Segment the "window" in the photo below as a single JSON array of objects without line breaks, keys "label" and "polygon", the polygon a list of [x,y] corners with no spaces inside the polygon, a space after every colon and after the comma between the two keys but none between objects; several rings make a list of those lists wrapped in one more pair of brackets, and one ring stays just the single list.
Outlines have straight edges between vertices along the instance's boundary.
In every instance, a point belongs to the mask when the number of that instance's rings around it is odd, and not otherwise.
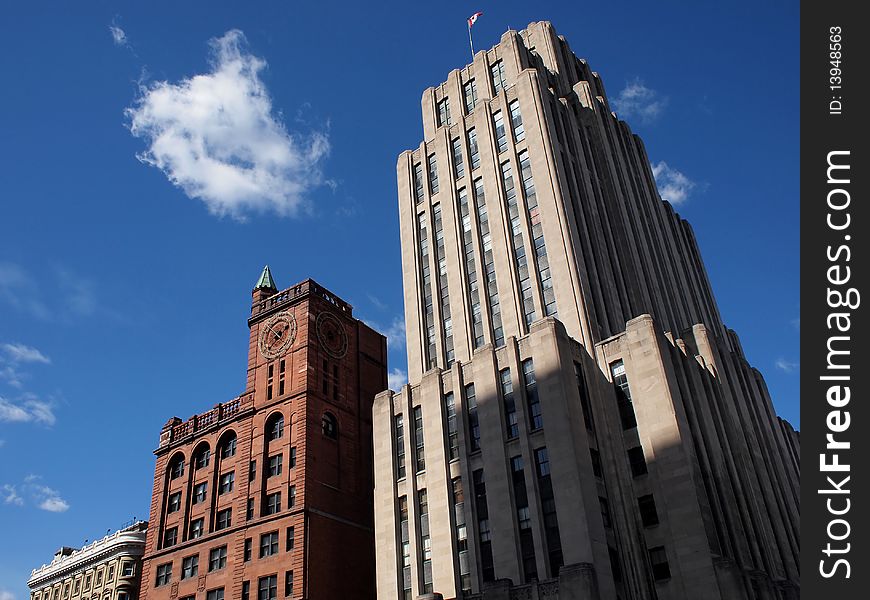
[{"label": "window", "polygon": [[204,532],[204,519],[202,518],[191,521],[190,530],[190,538],[194,539],[198,538],[202,536]]},{"label": "window", "polygon": [[178,457],[173,460],[170,466],[170,479],[174,480],[183,476],[184,472],[184,461],[183,457]]},{"label": "window", "polygon": [[285,365],[285,361],[281,360],[279,363],[279,390],[278,392],[279,396],[284,395],[285,391],[285,374],[286,370]]},{"label": "window", "polygon": [[278,554],[278,531],[271,532],[261,535],[259,557],[262,558]]},{"label": "window", "polygon": [[472,78],[463,85],[463,92],[465,104],[465,109],[467,114],[471,113],[475,108],[477,101],[476,81]]},{"label": "window", "polygon": [[209,558],[209,572],[221,569],[226,566],[227,554],[227,546],[220,546],[222,547],[215,548],[210,551]]},{"label": "window", "polygon": [[277,600],[277,575],[272,575],[270,576],[258,578],[258,600]]},{"label": "window", "polygon": [[322,434],[329,439],[337,439],[338,433],[338,427],[336,417],[327,411],[322,418]]},{"label": "window", "polygon": [[505,74],[503,60],[499,60],[491,66],[491,72],[494,94],[498,94],[505,86]]},{"label": "window", "polygon": [[289,467],[292,468],[296,467],[297,459],[297,448],[294,446],[290,448],[290,456]]},{"label": "window", "polygon": [[75,580],[73,587],[73,595],[78,594],[80,585],[80,580],[78,579]]},{"label": "window", "polygon": [[467,529],[465,518],[464,495],[464,490],[461,478],[456,477],[452,481],[452,491],[453,511],[455,522],[455,528],[454,532],[456,543],[459,567],[460,589],[466,592],[470,592],[471,588],[471,583],[470,568],[468,558],[468,552]]},{"label": "window", "polygon": [[504,152],[507,148],[507,141],[506,132],[504,124],[503,116],[501,111],[497,111],[493,113],[493,120],[495,135],[496,137],[497,149],[499,153]]},{"label": "window", "polygon": [[602,465],[599,451],[591,447],[590,449],[591,462],[594,476],[600,478],[602,477]]},{"label": "window", "polygon": [[180,510],[181,506],[181,492],[175,492],[170,495],[168,501],[168,508],[167,512],[171,514]]},{"label": "window", "polygon": [[269,363],[267,373],[267,400],[271,400],[273,397],[273,389],[274,369],[274,365]]},{"label": "window", "polygon": [[449,391],[444,397],[447,418],[448,454],[449,460],[458,459],[459,455],[458,428],[456,411],[454,394]]},{"label": "window", "polygon": [[277,417],[270,421],[270,425],[268,429],[268,441],[274,441],[283,437],[284,427],[284,419],[282,415],[278,415]]},{"label": "window", "polygon": [[551,576],[557,576],[564,562],[561,544],[554,492],[553,491],[548,452],[546,446],[535,450],[535,461],[544,525],[549,567]]},{"label": "window", "polygon": [[458,191],[457,200],[462,227],[463,254],[466,273],[466,283],[470,302],[473,339],[473,345],[475,349],[483,345],[485,341],[484,334],[484,328],[475,254],[474,236],[472,230],[472,217],[468,199],[468,195],[465,186]]},{"label": "window", "polygon": [[294,579],[292,570],[285,572],[285,597],[293,596],[293,587]]},{"label": "window", "polygon": [[451,141],[453,164],[454,165],[455,177],[458,179],[464,176],[464,166],[462,152],[462,143],[461,138],[456,138]]},{"label": "window", "polygon": [[167,529],[164,533],[163,547],[165,548],[173,546],[177,543],[178,531],[177,527],[172,527],[174,528]]},{"label": "window", "polygon": [[253,481],[256,477],[256,467],[257,465],[256,460],[251,460],[249,464],[249,481]]},{"label": "window", "polygon": [[281,508],[281,492],[276,492],[266,496],[266,505],[264,515],[271,515],[280,512]]},{"label": "window", "polygon": [[291,551],[295,546],[295,530],[293,526],[286,528],[286,551]]},{"label": "window", "polygon": [[205,501],[207,493],[207,482],[202,482],[194,487],[193,499],[192,502],[194,505],[199,503]]},{"label": "window", "polygon": [[452,332],[452,321],[450,308],[448,284],[444,234],[441,204],[434,204],[432,211],[435,239],[435,253],[438,269],[438,288],[441,311],[443,336],[444,342],[443,346],[446,366],[449,367],[453,362],[455,357]]},{"label": "window", "polygon": [[114,565],[110,565],[108,569],[107,580],[107,582],[110,582],[114,580],[115,567]]},{"label": "window", "polygon": [[432,554],[429,524],[427,490],[423,489],[418,492],[418,504],[420,549],[422,549],[422,555],[423,563],[422,567],[423,573],[423,585],[421,590],[424,594],[433,592],[432,563]]},{"label": "window", "polygon": [[617,550],[612,547],[608,547],[609,557],[612,573],[613,573],[614,581],[618,582],[622,582],[622,571],[621,562]]},{"label": "window", "polygon": [[581,405],[583,412],[584,423],[587,430],[594,433],[594,424],[593,417],[588,395],[585,384],[585,379],[581,365],[577,362],[573,362],[574,367],[575,377],[580,397]]},{"label": "window", "polygon": [[529,153],[527,150],[523,150],[518,155],[523,191],[526,201],[527,212],[531,226],[532,239],[534,250],[534,260],[541,286],[544,304],[544,313],[548,316],[557,316],[557,308],[555,295],[543,231],[543,225],[538,206]]},{"label": "window", "polygon": [[611,372],[613,379],[613,383],[617,398],[617,403],[623,429],[626,430],[637,426],[636,418],[634,413],[630,390],[623,361],[619,360],[611,364]]},{"label": "window", "polygon": [[657,513],[655,501],[653,495],[645,495],[638,498],[638,506],[640,510],[641,518],[644,527],[651,527],[659,524],[659,519]]},{"label": "window", "polygon": [[246,580],[242,582],[241,600],[250,600],[250,581]]},{"label": "window", "polygon": [[212,590],[207,591],[206,600],[224,600],[224,588],[217,588]]},{"label": "window", "polygon": [[515,141],[519,142],[523,141],[525,136],[523,123],[518,100],[514,100],[509,103],[509,109],[512,127]]},{"label": "window", "polygon": [[518,436],[518,420],[515,403],[513,395],[513,389],[510,369],[504,369],[500,372],[501,388],[504,406],[504,416],[508,440]]},{"label": "window", "polygon": [[410,553],[409,522],[409,518],[407,496],[401,496],[399,499],[399,527],[401,538],[402,564],[403,596],[403,600],[411,600],[412,596],[411,591],[411,557]]},{"label": "window", "polygon": [[646,474],[648,471],[642,447],[638,446],[628,450],[627,453],[633,477],[637,477]]},{"label": "window", "polygon": [[654,579],[658,581],[669,579],[671,576],[666,552],[664,546],[659,546],[649,549],[650,565],[651,563]]},{"label": "window", "polygon": [[419,406],[415,406],[413,410],[415,429],[415,450],[416,472],[421,472],[425,470],[424,444],[423,431],[422,408]]},{"label": "window", "polygon": [[217,512],[216,530],[221,530],[227,528],[231,526],[231,521],[232,509],[228,508]]},{"label": "window", "polygon": [[540,400],[537,388],[536,378],[532,359],[527,359],[522,362],[523,375],[525,383],[525,387],[528,411],[529,413],[530,429],[533,431],[541,429],[543,424]]},{"label": "window", "polygon": [[469,384],[465,386],[467,417],[468,415],[469,433],[471,451],[475,452],[480,450],[480,428],[477,410],[476,397],[474,384]]},{"label": "window", "polygon": [[479,149],[476,136],[476,130],[473,128],[467,132],[469,148],[469,162],[473,171],[480,166],[480,160]]},{"label": "window", "polygon": [[537,567],[533,537],[531,528],[529,504],[524,472],[524,462],[522,456],[514,456],[510,460],[517,524],[519,528],[520,547],[523,575],[523,581],[527,583],[538,578]]},{"label": "window", "polygon": [[232,491],[234,487],[234,472],[230,472],[221,475],[220,479],[219,494],[223,494],[228,493]]},{"label": "window", "polygon": [[608,503],[607,499],[603,497],[599,497],[600,508],[602,517],[603,524],[605,528],[612,528],[612,521]]},{"label": "window", "polygon": [[237,440],[235,434],[230,434],[229,438],[226,438],[221,447],[221,458],[225,459],[234,456],[236,452]]},{"label": "window", "polygon": [[194,555],[183,558],[182,562],[181,579],[183,580],[197,575],[198,571],[198,555]]},{"label": "window", "polygon": [[296,500],[296,485],[290,485],[288,489],[288,508],[295,506]]},{"label": "window", "polygon": [[482,259],[484,270],[486,288],[490,306],[492,333],[492,341],[496,347],[504,346],[504,334],[500,314],[500,305],[495,270],[494,256],[492,246],[492,238],[489,223],[482,178],[477,178],[474,182],[474,203],[478,218],[480,243],[482,248]]},{"label": "window", "polygon": [[406,477],[405,449],[404,448],[404,423],[402,414],[394,415],[394,431],[396,447],[396,461],[397,479],[402,479]]},{"label": "window", "polygon": [[282,453],[274,456],[269,457],[268,472],[268,477],[277,476],[282,473],[283,457]]},{"label": "window", "polygon": [[422,212],[417,215],[418,221],[418,250],[420,270],[420,277],[422,281],[424,310],[423,314],[424,326],[426,330],[426,340],[425,355],[429,368],[435,367],[437,364],[433,300],[429,251],[429,239],[427,214]]},{"label": "window", "polygon": [[171,580],[172,563],[165,563],[167,564],[158,565],[156,573],[156,586],[168,584]]},{"label": "window", "polygon": [[244,541],[243,558],[243,562],[249,562],[252,558],[252,539],[247,537]]},{"label": "window", "polygon": [[97,572],[95,586],[96,587],[100,586],[102,583],[103,573],[102,569]]},{"label": "window", "polygon": [[427,159],[429,177],[430,195],[435,195],[439,190],[437,166],[436,158],[435,154],[430,154]]},{"label": "window", "polygon": [[437,126],[449,125],[451,124],[450,107],[449,102],[449,98],[444,98],[437,102]]},{"label": "window", "polygon": [[195,459],[195,469],[200,469],[204,468],[208,466],[210,461],[210,449],[206,447],[202,449],[196,454]]},{"label": "window", "polygon": [[421,163],[416,163],[413,168],[413,173],[415,197],[417,203],[422,202],[424,195],[423,172]]}]

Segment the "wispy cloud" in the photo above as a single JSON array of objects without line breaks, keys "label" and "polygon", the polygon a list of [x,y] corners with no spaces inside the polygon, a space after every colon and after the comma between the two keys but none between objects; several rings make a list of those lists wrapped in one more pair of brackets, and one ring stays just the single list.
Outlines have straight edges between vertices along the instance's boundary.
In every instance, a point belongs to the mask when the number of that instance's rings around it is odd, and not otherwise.
[{"label": "wispy cloud", "polygon": [[24,500],[18,493],[16,487],[10,484],[5,484],[0,489],[2,492],[3,500],[5,504],[10,504],[20,506],[24,506]]},{"label": "wispy cloud", "polygon": [[3,498],[4,503],[17,506],[33,505],[40,509],[45,511],[58,513],[67,511],[70,507],[69,503],[63,499],[59,491],[41,483],[42,476],[32,474],[27,476],[21,484],[5,484],[0,487],[0,494]]},{"label": "wispy cloud", "polygon": [[660,161],[651,167],[661,197],[672,204],[677,205],[685,202],[694,188],[696,187],[696,183],[690,179],[680,171],[671,167],[664,161]]},{"label": "wispy cloud", "polygon": [[395,368],[388,373],[388,388],[394,391],[399,391],[407,382],[407,373],[401,369]]},{"label": "wispy cloud", "polygon": [[790,322],[793,328],[797,330],[799,333],[800,329],[800,317],[791,320]]},{"label": "wispy cloud", "polygon": [[109,30],[113,40],[114,44],[118,46],[128,46],[129,43],[127,37],[126,32],[120,27],[114,24],[109,26]]},{"label": "wispy cloud", "polygon": [[42,400],[32,394],[25,394],[20,398],[14,401],[0,395],[0,423],[35,423],[50,426],[54,425],[57,419],[53,411],[53,403]]},{"label": "wispy cloud", "polygon": [[778,358],[775,362],[775,367],[787,373],[791,373],[799,369],[799,363],[789,361],[783,358]]},{"label": "wispy cloud", "polygon": [[100,308],[102,313],[118,318],[118,312],[99,306],[97,290],[94,282],[66,267],[58,265],[35,271],[10,262],[0,262],[0,302],[24,314],[42,321],[71,321],[96,314]]},{"label": "wispy cloud", "polygon": [[221,37],[211,40],[211,71],[172,83],[164,81],[142,87],[140,98],[125,112],[131,134],[146,141],[148,148],[137,156],[143,163],[159,168],[173,184],[182,189],[187,196],[204,202],[211,213],[243,220],[250,213],[274,212],[282,216],[293,215],[308,207],[307,192],[324,182],[321,166],[330,149],[327,133],[320,131],[304,134],[289,132],[273,109],[272,100],[260,76],[267,62],[247,52],[245,37],[241,31],[231,30]]},{"label": "wispy cloud", "polygon": [[389,325],[384,326],[376,321],[364,318],[362,320],[368,324],[373,329],[386,336],[388,345],[388,351],[400,350],[405,347],[406,340],[405,335],[404,319],[400,317],[395,317]]},{"label": "wispy cloud", "polygon": [[49,318],[51,313],[39,296],[38,287],[34,281],[22,267],[14,263],[0,262],[0,299],[13,308],[44,320]]},{"label": "wispy cloud", "polygon": [[0,600],[16,600],[16,598],[14,594],[8,590],[0,589]]},{"label": "wispy cloud", "polygon": [[667,97],[646,86],[640,78],[636,78],[628,83],[611,102],[613,108],[620,118],[625,119],[638,118],[645,123],[649,123],[657,119],[663,112],[667,106],[669,101]]},{"label": "wispy cloud", "polygon": [[4,343],[1,348],[7,356],[9,360],[19,363],[37,363],[50,364],[51,360],[38,349],[33,347],[18,343]]}]

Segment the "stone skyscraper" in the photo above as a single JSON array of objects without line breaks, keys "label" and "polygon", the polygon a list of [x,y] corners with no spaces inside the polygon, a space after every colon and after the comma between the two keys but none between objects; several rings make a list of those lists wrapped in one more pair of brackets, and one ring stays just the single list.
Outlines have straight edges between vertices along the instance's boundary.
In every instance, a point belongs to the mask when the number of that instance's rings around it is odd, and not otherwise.
[{"label": "stone skyscraper", "polygon": [[799,597],[799,435],[775,414],[762,375],[747,363],[736,335],[723,324],[691,227],[659,196],[642,141],[611,112],[601,79],[545,21],[503,35],[500,42],[422,96],[424,142],[415,150],[402,153],[397,165],[409,379],[401,392],[379,394],[373,408],[378,599],[393,600],[440,592],[445,598],[700,599],[774,599]]}]

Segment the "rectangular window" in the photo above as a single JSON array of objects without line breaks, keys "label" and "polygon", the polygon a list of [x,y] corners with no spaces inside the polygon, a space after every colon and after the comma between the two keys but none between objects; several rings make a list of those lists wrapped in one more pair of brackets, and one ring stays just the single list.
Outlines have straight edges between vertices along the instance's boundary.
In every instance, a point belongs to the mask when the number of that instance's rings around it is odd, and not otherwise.
[{"label": "rectangular window", "polygon": [[270,515],[275,514],[281,511],[281,492],[276,492],[266,496],[266,503],[264,515]]},{"label": "rectangular window", "polygon": [[483,345],[484,341],[484,331],[478,281],[477,268],[475,260],[475,247],[472,229],[472,218],[466,188],[462,187],[458,191],[457,203],[462,227],[463,256],[466,275],[466,284],[468,292],[472,322],[473,344],[475,349]]},{"label": "rectangular window", "polygon": [[294,446],[290,448],[290,465],[289,463],[290,468],[295,468],[297,463],[297,448]]},{"label": "rectangular window", "polygon": [[463,93],[464,97],[466,114],[470,114],[475,108],[477,101],[477,93],[475,80],[472,78],[463,85]]},{"label": "rectangular window", "polygon": [[432,565],[432,552],[429,525],[427,490],[423,489],[418,492],[418,509],[420,529],[420,544],[422,559],[423,582],[421,591],[425,594],[433,592]]},{"label": "rectangular window", "polygon": [[267,373],[267,400],[271,400],[273,397],[273,387],[274,365],[269,363]]},{"label": "rectangular window", "polygon": [[170,478],[173,480],[182,477],[184,473],[184,460],[176,460],[172,465],[170,473]]},{"label": "rectangular window", "polygon": [[181,506],[181,492],[175,492],[170,495],[168,501],[168,508],[167,512],[171,514],[180,510]]},{"label": "rectangular window", "polygon": [[401,549],[401,562],[403,585],[403,600],[411,600],[412,596],[411,592],[412,588],[411,581],[411,560],[410,551],[408,503],[406,495],[399,498],[399,525]]},{"label": "rectangular window", "polygon": [[413,168],[413,173],[415,196],[416,202],[418,203],[422,202],[424,195],[423,169],[421,163],[416,163]]},{"label": "rectangular window", "polygon": [[480,429],[474,384],[469,384],[465,386],[466,402],[466,406],[469,428],[469,435],[471,451],[475,452],[480,450]]},{"label": "rectangular window", "polygon": [[455,399],[453,393],[449,391],[444,397],[447,421],[448,451],[448,459],[453,460],[458,459],[459,455],[458,427],[455,403]]},{"label": "rectangular window", "polygon": [[269,457],[268,474],[269,477],[276,476],[280,475],[282,473],[283,459],[283,454],[280,454]]},{"label": "rectangular window", "polygon": [[285,572],[285,597],[289,597],[293,595],[293,588],[294,580],[293,571],[291,570]]},{"label": "rectangular window", "polygon": [[296,485],[291,485],[288,489],[288,508],[294,507],[296,503]]},{"label": "rectangular window", "polygon": [[396,449],[396,459],[397,479],[402,479],[406,477],[405,451],[404,446],[404,429],[403,414],[394,415],[394,426]]},{"label": "rectangular window", "polygon": [[215,530],[220,530],[231,527],[232,516],[232,509],[228,508],[217,512],[217,517]]},{"label": "rectangular window", "polygon": [[441,204],[437,202],[432,209],[435,240],[435,256],[438,267],[438,283],[439,301],[441,309],[443,342],[446,365],[449,369],[455,359],[453,340],[451,310],[449,296],[446,256]]},{"label": "rectangular window", "polygon": [[194,486],[194,490],[192,503],[195,505],[206,500],[207,490],[207,482],[203,482]]},{"label": "rectangular window", "polygon": [[155,585],[158,586],[164,585],[170,583],[171,579],[172,563],[165,563],[167,564],[158,565],[156,572],[156,581]]},{"label": "rectangular window", "polygon": [[455,536],[459,567],[460,588],[464,593],[469,593],[471,589],[471,581],[468,551],[467,529],[465,517],[464,496],[464,491],[461,478],[454,478],[452,481],[452,488],[453,510],[455,526]]},{"label": "rectangular window", "polygon": [[430,195],[434,195],[438,193],[439,189],[437,165],[435,154],[430,154],[427,159],[429,178]]},{"label": "rectangular window", "polygon": [[194,555],[183,558],[182,563],[181,579],[183,580],[197,575],[198,571],[198,555]]},{"label": "rectangular window", "polygon": [[503,327],[500,315],[500,307],[498,289],[495,272],[494,258],[491,235],[485,198],[482,177],[474,180],[474,201],[478,219],[480,242],[483,255],[483,263],[486,289],[490,307],[490,317],[492,329],[492,339],[495,346],[500,347],[504,345]]},{"label": "rectangular window", "polygon": [[164,540],[163,547],[165,548],[173,546],[177,543],[177,537],[178,531],[177,527],[172,527],[174,528],[167,529],[164,534]]},{"label": "rectangular window", "polygon": [[415,406],[413,410],[415,429],[415,450],[416,472],[421,472],[425,470],[424,446],[423,429],[422,408],[419,406]]},{"label": "rectangular window", "polygon": [[531,230],[535,265],[540,282],[544,303],[544,313],[548,316],[557,316],[557,311],[555,295],[543,231],[543,225],[540,215],[532,173],[530,158],[527,150],[523,150],[518,154],[523,191],[526,200],[526,204]]},{"label": "rectangular window", "polygon": [[210,461],[210,450],[207,448],[205,448],[196,456],[194,465],[197,470],[204,468],[208,466]]},{"label": "rectangular window", "polygon": [[480,165],[480,160],[479,149],[476,134],[476,130],[473,128],[468,130],[467,134],[469,149],[469,162],[472,170],[477,169]]},{"label": "rectangular window", "polygon": [[254,508],[255,510],[254,502],[254,498],[248,498],[247,502],[246,511],[246,520],[252,520],[254,517]]},{"label": "rectangular window", "polygon": [[209,572],[221,569],[226,566],[227,552],[227,546],[220,546],[222,547],[215,548],[210,551],[209,560]]},{"label": "rectangular window", "polygon": [[107,581],[110,582],[114,580],[115,567],[114,565],[110,565],[108,571],[107,577]]},{"label": "rectangular window", "polygon": [[659,519],[657,513],[655,501],[653,495],[645,495],[638,498],[638,505],[640,512],[642,524],[646,527],[651,527],[659,524]]},{"label": "rectangular window", "polygon": [[543,424],[540,400],[537,388],[536,378],[532,359],[527,359],[522,362],[522,366],[530,425],[530,430],[535,431],[542,428]]},{"label": "rectangular window", "polygon": [[599,450],[592,448],[590,448],[591,463],[594,476],[600,478],[602,477],[602,465]]},{"label": "rectangular window", "polygon": [[437,106],[438,126],[451,125],[451,121],[449,99],[445,97],[441,100],[437,102]]},{"label": "rectangular window", "polygon": [[629,449],[627,453],[633,477],[637,477],[645,474],[648,472],[642,447],[638,446]]},{"label": "rectangular window", "polygon": [[278,554],[279,545],[278,532],[276,531],[261,535],[259,557],[262,558]]},{"label": "rectangular window", "polygon": [[602,517],[603,524],[605,528],[612,528],[612,521],[609,506],[607,499],[603,497],[599,497],[600,508]]},{"label": "rectangular window", "polygon": [[234,472],[231,472],[220,475],[220,479],[219,494],[223,494],[228,493],[232,491],[234,487]]},{"label": "rectangular window", "polygon": [[258,600],[277,600],[277,575],[273,575],[259,578],[258,583]]},{"label": "rectangular window", "polygon": [[524,472],[524,463],[521,456],[513,456],[510,461],[517,522],[520,540],[520,551],[522,560],[523,578],[525,584],[538,578],[533,536],[531,528],[530,511]]},{"label": "rectangular window", "polygon": [[191,521],[190,528],[190,538],[194,539],[198,538],[202,536],[204,532],[204,522],[203,518],[199,518]]},{"label": "rectangular window", "polygon": [[513,131],[515,141],[519,142],[523,141],[525,136],[523,123],[518,100],[514,100],[510,102],[508,107],[510,112],[511,124]]},{"label": "rectangular window", "polygon": [[224,600],[224,588],[217,588],[212,590],[207,591],[206,600]]},{"label": "rectangular window", "polygon": [[243,562],[249,562],[252,558],[252,539],[247,537],[244,541]]},{"label": "rectangular window", "polygon": [[426,213],[418,213],[418,249],[420,269],[420,277],[422,282],[423,300],[423,320],[426,331],[426,338],[425,357],[430,368],[435,367],[437,363],[436,349],[433,298],[431,279],[431,270],[429,256],[428,220]]},{"label": "rectangular window", "polygon": [[623,361],[619,360],[611,364],[611,371],[614,387],[616,393],[618,409],[623,429],[626,430],[637,426],[630,390]]},{"label": "rectangular window", "polygon": [[513,392],[513,387],[510,369],[502,369],[500,373],[501,389],[504,407],[504,414],[506,431],[508,440],[518,436],[518,420]]},{"label": "rectangular window", "polygon": [[550,471],[548,452],[546,447],[535,449],[535,461],[543,518],[550,573],[552,577],[558,576],[559,570],[564,563],[555,500]]},{"label": "rectangular window", "polygon": [[285,372],[286,370],[285,365],[285,361],[281,360],[279,364],[279,396],[283,395],[285,391]]},{"label": "rectangular window", "polygon": [[221,449],[221,457],[225,459],[234,456],[236,452],[237,444],[237,438],[234,436],[227,440],[224,444]]},{"label": "rectangular window", "polygon": [[461,138],[454,138],[451,143],[451,147],[455,177],[458,179],[464,176],[464,167],[462,151],[462,142]]},{"label": "rectangular window", "polygon": [[651,563],[654,579],[658,581],[669,579],[671,576],[666,552],[664,546],[659,546],[649,549],[650,565]]},{"label": "rectangular window", "polygon": [[249,466],[249,481],[253,481],[256,477],[256,469],[257,471],[256,464],[257,466],[256,460],[251,460]]},{"label": "rectangular window", "polygon": [[242,582],[241,600],[250,600],[250,581],[246,580]]},{"label": "rectangular window", "polygon": [[505,87],[505,74],[503,60],[498,60],[490,67],[492,78],[493,88],[496,95]]},{"label": "rectangular window", "polygon": [[589,399],[585,383],[585,377],[583,373],[582,367],[578,362],[574,362],[574,372],[583,413],[584,423],[587,430],[594,433],[594,422]]},{"label": "rectangular window", "polygon": [[493,121],[498,153],[504,152],[507,148],[507,139],[503,116],[501,111],[497,111],[493,113]]},{"label": "rectangular window", "polygon": [[291,526],[286,529],[286,551],[290,551],[294,549],[295,545],[295,530],[293,526]]},{"label": "rectangular window", "polygon": [[501,164],[502,181],[511,229],[511,241],[515,256],[516,268],[520,287],[525,324],[529,326],[536,318],[531,277],[523,236],[519,206],[510,160]]}]

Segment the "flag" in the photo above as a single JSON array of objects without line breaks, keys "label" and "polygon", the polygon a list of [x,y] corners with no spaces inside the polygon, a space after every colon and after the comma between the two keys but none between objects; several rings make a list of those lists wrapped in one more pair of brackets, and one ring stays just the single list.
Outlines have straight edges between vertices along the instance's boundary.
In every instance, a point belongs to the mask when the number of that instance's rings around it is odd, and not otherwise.
[{"label": "flag", "polygon": [[477,12],[472,15],[472,16],[468,18],[468,27],[471,28],[474,24],[479,16],[481,16],[484,14],[481,12]]}]

